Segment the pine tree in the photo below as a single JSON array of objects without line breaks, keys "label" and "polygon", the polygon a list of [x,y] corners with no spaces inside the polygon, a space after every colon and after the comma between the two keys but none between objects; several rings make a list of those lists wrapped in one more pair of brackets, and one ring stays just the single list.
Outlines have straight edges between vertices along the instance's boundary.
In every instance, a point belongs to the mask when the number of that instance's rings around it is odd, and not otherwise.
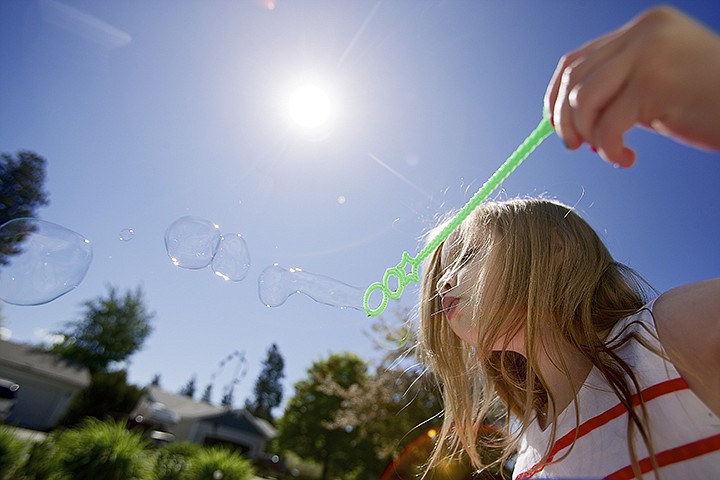
[{"label": "pine tree", "polygon": [[257,418],[261,418],[273,423],[272,409],[280,405],[283,395],[281,380],[284,376],[284,360],[276,344],[272,344],[268,350],[266,359],[263,363],[263,367],[255,383],[254,390],[254,398],[246,400],[245,409]]},{"label": "pine tree", "polygon": [[207,404],[211,404],[212,388],[212,383],[211,383],[207,385],[201,398],[201,401],[207,403]]},{"label": "pine tree", "polygon": [[183,387],[179,391],[180,394],[188,397],[193,398],[195,393],[196,387],[196,375],[193,375]]},{"label": "pine tree", "polygon": [[226,407],[232,407],[234,392],[234,387],[233,389],[232,387],[227,389],[221,400],[221,406]]}]

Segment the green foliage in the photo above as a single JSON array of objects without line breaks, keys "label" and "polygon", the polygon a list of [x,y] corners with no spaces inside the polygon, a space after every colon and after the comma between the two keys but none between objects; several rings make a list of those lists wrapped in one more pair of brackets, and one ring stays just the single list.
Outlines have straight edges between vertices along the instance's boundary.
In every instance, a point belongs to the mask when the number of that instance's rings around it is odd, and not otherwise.
[{"label": "green foliage", "polygon": [[411,372],[387,365],[378,368],[377,373],[361,386],[355,386],[340,392],[342,403],[332,424],[334,426],[348,425],[358,430],[360,436],[371,443],[377,459],[385,463],[417,434],[416,426],[423,425],[424,430],[433,425],[439,426],[438,414],[441,410],[441,402],[434,392]]},{"label": "green foliage", "polygon": [[281,380],[284,378],[284,360],[276,344],[272,344],[272,346],[268,349],[267,356],[263,363],[263,367],[255,383],[254,390],[254,397],[246,401],[245,408],[255,417],[264,419],[274,424],[272,409],[280,405],[282,401],[283,393]]},{"label": "green foliage", "polygon": [[133,354],[141,348],[146,338],[152,331],[151,321],[154,315],[146,310],[141,289],[126,292],[124,296],[120,296],[114,287],[109,286],[107,298],[100,297],[85,302],[83,319],[66,323],[66,330],[57,332],[65,338],[62,342],[52,347],[51,351],[66,359],[87,367],[91,373],[107,371],[112,364],[125,361]]},{"label": "green foliage", "polygon": [[334,422],[335,425],[348,425],[358,429],[361,436],[372,444],[378,460],[386,463],[418,434],[418,426],[422,425],[422,430],[440,426],[438,415],[442,408],[439,396],[424,376],[412,346],[417,343],[408,311],[398,310],[395,319],[389,322],[378,316],[371,326],[374,340],[383,357],[375,372],[361,387],[357,386],[339,392],[343,400]]},{"label": "green foliage", "polygon": [[[332,355],[326,360],[315,362],[308,372],[308,378],[295,384],[295,395],[288,403],[284,416],[278,423],[279,430],[278,443],[282,449],[293,451],[300,457],[315,461],[323,466],[323,478],[328,478],[352,471],[358,467],[367,465],[374,457],[371,445],[361,437],[357,429],[350,425],[338,425],[334,423],[336,416],[342,405],[342,392],[354,386],[361,388],[367,380],[367,366],[363,360],[353,354],[346,353]],[[376,473],[376,465],[366,471],[366,476]]]},{"label": "green foliage", "polygon": [[123,422],[99,421],[90,417],[74,428],[54,431],[45,441],[36,443],[29,448],[27,459],[22,468],[15,470],[22,455],[22,444],[13,446],[13,464],[7,463],[11,456],[5,455],[4,445],[11,445],[6,439],[13,439],[13,428],[0,426],[0,479],[26,480],[253,480],[255,473],[252,463],[239,454],[223,448],[202,446],[187,442],[172,443],[156,449],[137,432],[128,430]]},{"label": "green foliage", "polygon": [[143,391],[137,387],[127,383],[127,371],[122,370],[113,372],[98,372],[93,374],[90,383],[87,388],[77,395],[61,422],[65,426],[76,425],[86,417],[92,417],[102,420],[109,416],[124,417],[132,411],[142,397]]},{"label": "green foliage", "polygon": [[68,477],[62,473],[55,454],[56,450],[55,443],[53,438],[49,438],[44,441],[33,443],[29,449],[26,461],[21,470],[20,478],[27,480],[64,480]]},{"label": "green foliage", "polygon": [[128,431],[123,423],[100,422],[96,419],[88,418],[79,427],[61,432],[55,440],[57,461],[62,471],[74,480],[93,480],[97,479],[112,480],[143,479],[148,478],[151,472],[150,459],[146,451],[148,444],[139,433]]},{"label": "green foliage", "polygon": [[[45,180],[45,160],[33,152],[21,151],[14,157],[8,154],[0,154],[0,225],[14,219],[26,217],[35,217],[37,208],[48,204],[48,195],[43,188]],[[23,236],[12,235],[10,239],[0,236],[0,266],[8,263],[7,257],[20,252],[17,243],[23,240]]]},{"label": "green foliage", "polygon": [[13,428],[0,424],[0,479],[11,479],[13,472],[17,470],[20,464],[25,448],[25,443],[16,438]]},{"label": "green foliage", "polygon": [[179,442],[166,445],[159,449],[156,455],[154,468],[155,480],[182,480],[185,475],[193,458],[199,455],[202,449],[199,445],[187,442]]},{"label": "green foliage", "polygon": [[[416,330],[411,327],[412,323],[409,311],[398,310],[397,320],[389,322],[380,317],[371,325],[377,345],[384,351],[384,356],[375,373],[361,390],[346,392],[341,410],[338,414],[336,422],[357,426],[363,436],[371,440],[378,458],[385,460],[389,466],[382,477],[386,480],[409,480],[419,478],[426,474],[426,480],[436,480],[449,478],[473,480],[511,478],[501,465],[476,474],[466,454],[442,462],[438,467],[426,472],[426,466],[435,446],[435,436],[440,429],[442,405],[437,386],[424,375],[423,367],[414,354],[414,347],[417,343]],[[498,432],[493,426],[503,415],[503,411],[492,411],[486,420],[487,424],[480,427],[480,434],[496,438]],[[484,462],[491,463],[498,459],[499,450],[485,450],[480,453]]]},{"label": "green foliage", "polygon": [[244,458],[238,454],[222,448],[205,448],[193,457],[187,470],[183,478],[185,480],[251,480],[254,475],[254,470],[249,460]]},{"label": "green foliage", "polygon": [[[334,356],[324,362],[316,363],[309,371],[309,378],[295,385],[295,396],[288,402],[284,416],[279,422],[279,435],[275,443],[279,449],[291,451],[306,460],[311,460],[327,467],[322,478],[336,477],[346,479],[378,477],[392,459],[419,435],[440,424],[439,413],[442,407],[434,387],[424,380],[422,368],[412,353],[415,340],[407,312],[398,312],[395,320],[390,323],[378,318],[372,326],[372,334],[383,356],[376,370],[368,375],[364,362],[359,369],[357,356]],[[420,466],[428,460],[428,454],[424,451],[424,457],[416,466]]]}]

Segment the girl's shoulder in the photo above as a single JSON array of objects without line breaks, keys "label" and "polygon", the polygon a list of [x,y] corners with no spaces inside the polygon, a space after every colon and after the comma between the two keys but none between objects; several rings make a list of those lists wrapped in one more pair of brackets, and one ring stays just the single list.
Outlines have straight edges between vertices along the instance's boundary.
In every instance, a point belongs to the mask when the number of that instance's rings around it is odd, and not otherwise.
[{"label": "girl's shoulder", "polygon": [[659,339],[670,360],[696,394],[715,414],[720,415],[720,375],[716,375],[720,367],[720,277],[682,286],[671,290],[661,295],[654,303],[652,310]]}]

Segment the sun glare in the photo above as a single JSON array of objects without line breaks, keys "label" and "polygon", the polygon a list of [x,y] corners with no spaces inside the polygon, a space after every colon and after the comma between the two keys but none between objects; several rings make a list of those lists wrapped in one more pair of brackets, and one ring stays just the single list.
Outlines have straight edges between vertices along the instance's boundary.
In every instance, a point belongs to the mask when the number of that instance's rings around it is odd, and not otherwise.
[{"label": "sun glare", "polygon": [[331,105],[329,96],[323,89],[315,85],[305,85],[297,89],[290,95],[288,103],[289,112],[292,119],[299,125],[306,128],[313,128],[320,127],[328,121],[331,113]]}]

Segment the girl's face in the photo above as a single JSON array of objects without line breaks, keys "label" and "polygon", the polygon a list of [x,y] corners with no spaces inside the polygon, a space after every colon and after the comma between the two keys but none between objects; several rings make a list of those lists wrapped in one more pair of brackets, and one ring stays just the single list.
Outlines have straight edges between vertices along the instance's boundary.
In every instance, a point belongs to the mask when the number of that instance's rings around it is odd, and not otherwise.
[{"label": "girl's face", "polygon": [[442,306],[445,318],[456,335],[470,346],[477,346],[478,340],[478,330],[473,311],[473,303],[476,299],[478,292],[476,291],[482,270],[481,262],[478,255],[470,259],[451,277],[445,279],[438,289],[441,297]]},{"label": "girl's face", "polygon": [[[480,295],[492,295],[493,284],[493,277],[492,270],[483,256],[470,252],[466,261],[462,262],[462,266],[450,277],[445,278],[441,285],[438,285],[438,291],[441,297],[442,307],[445,318],[456,335],[467,344],[475,347],[479,346],[479,336],[478,319],[474,317],[477,311],[475,305],[478,301]],[[524,354],[524,332],[520,331],[508,341],[504,336],[499,338],[492,346],[492,351],[513,351]]]}]

